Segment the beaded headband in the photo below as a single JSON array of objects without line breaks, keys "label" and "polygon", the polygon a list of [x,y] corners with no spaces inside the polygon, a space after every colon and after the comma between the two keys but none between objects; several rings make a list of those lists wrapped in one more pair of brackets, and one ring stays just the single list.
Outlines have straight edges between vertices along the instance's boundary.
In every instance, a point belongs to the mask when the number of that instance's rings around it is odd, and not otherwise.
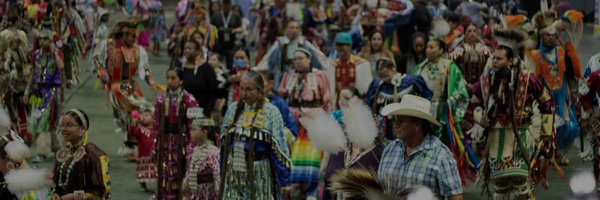
[{"label": "beaded headband", "polygon": [[215,121],[209,118],[197,118],[192,121],[192,124],[196,126],[202,127],[211,126],[209,127],[215,126]]},{"label": "beaded headband", "polygon": [[75,113],[82,122],[85,129],[86,130],[88,130],[89,126],[88,128],[88,123],[89,123],[84,116],[84,115],[80,110],[76,109],[71,109],[67,112],[71,112]]}]

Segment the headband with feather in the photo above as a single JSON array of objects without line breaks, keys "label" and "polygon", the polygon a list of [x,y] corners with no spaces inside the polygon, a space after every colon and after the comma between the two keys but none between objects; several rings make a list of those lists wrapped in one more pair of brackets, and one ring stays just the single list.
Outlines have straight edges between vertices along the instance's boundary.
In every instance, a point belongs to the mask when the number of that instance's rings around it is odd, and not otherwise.
[{"label": "headband with feather", "polygon": [[522,52],[520,50],[523,46],[523,42],[524,42],[526,38],[522,33],[522,32],[515,30],[495,30],[494,34],[500,46],[504,46],[512,49],[513,53],[520,58],[523,58]]}]

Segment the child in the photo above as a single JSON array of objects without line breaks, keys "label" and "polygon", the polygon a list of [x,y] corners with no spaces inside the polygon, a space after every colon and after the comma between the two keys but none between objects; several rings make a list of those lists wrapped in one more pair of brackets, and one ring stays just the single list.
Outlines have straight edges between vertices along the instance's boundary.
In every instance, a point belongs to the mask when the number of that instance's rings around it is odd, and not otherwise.
[{"label": "child", "polygon": [[222,120],[223,112],[222,112],[226,102],[225,100],[228,94],[228,85],[227,79],[229,71],[225,67],[222,61],[222,57],[217,53],[212,52],[208,59],[209,64],[212,66],[216,74],[218,84],[216,92],[216,99],[215,107],[212,112],[211,117],[216,122],[214,123],[219,124]]},{"label": "child", "polygon": [[153,119],[154,107],[149,104],[142,104],[140,111],[142,112],[133,111],[132,116],[132,125],[129,132],[129,137],[134,138],[138,146],[138,155],[136,173],[137,171],[137,178],[143,191],[148,191],[146,184],[148,182],[152,182],[156,181],[157,175],[156,166],[152,160],[152,156],[154,149],[156,134],[154,130],[152,129],[154,120]]},{"label": "child", "polygon": [[192,140],[196,143],[189,164],[187,174],[183,182],[183,189],[188,199],[195,200],[203,200],[212,199],[219,195],[220,169],[219,171],[220,152],[218,147],[214,143],[217,137],[217,129],[213,120],[209,118],[198,118],[193,120],[190,132]]}]

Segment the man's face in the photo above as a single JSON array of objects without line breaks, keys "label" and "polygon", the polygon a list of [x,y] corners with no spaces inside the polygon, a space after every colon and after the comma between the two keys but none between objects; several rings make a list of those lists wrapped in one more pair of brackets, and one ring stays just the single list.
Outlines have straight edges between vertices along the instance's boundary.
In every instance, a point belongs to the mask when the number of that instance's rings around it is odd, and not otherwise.
[{"label": "man's face", "polygon": [[300,26],[298,22],[290,22],[287,27],[286,30],[286,34],[290,39],[294,39],[298,37],[300,34]]},{"label": "man's face", "polygon": [[347,56],[351,54],[352,50],[352,46],[349,44],[336,44],[336,47],[338,52],[340,56]]},{"label": "man's face", "polygon": [[507,58],[506,54],[507,54],[505,50],[496,50],[494,53],[492,63],[494,69],[498,71],[505,67],[506,67],[509,65],[509,61]]},{"label": "man's face", "polygon": [[49,48],[51,45],[51,38],[49,37],[41,37],[43,38],[39,38],[40,44],[41,47],[44,48]]},{"label": "man's face", "polygon": [[126,45],[130,47],[134,45],[136,40],[136,32],[134,28],[126,27],[125,26],[122,30],[123,34],[123,40],[125,44]]},{"label": "man's face", "polygon": [[545,45],[549,46],[556,45],[556,43],[557,35],[555,33],[553,34],[545,32],[542,35],[542,41],[544,44]]},{"label": "man's face", "polygon": [[405,116],[393,116],[393,133],[396,138],[401,139],[401,140],[406,139],[416,134],[415,127],[416,121],[413,117]]}]

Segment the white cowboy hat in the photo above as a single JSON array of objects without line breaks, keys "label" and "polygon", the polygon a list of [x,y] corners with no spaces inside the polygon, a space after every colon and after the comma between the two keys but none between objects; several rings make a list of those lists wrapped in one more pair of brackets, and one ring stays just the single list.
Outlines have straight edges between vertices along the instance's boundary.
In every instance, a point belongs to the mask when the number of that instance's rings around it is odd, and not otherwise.
[{"label": "white cowboy hat", "polygon": [[431,113],[431,102],[424,98],[408,94],[403,96],[400,103],[393,103],[389,104],[382,108],[381,113],[384,116],[397,115],[406,116],[410,116],[426,120],[433,124],[437,126],[442,126],[435,118]]}]

